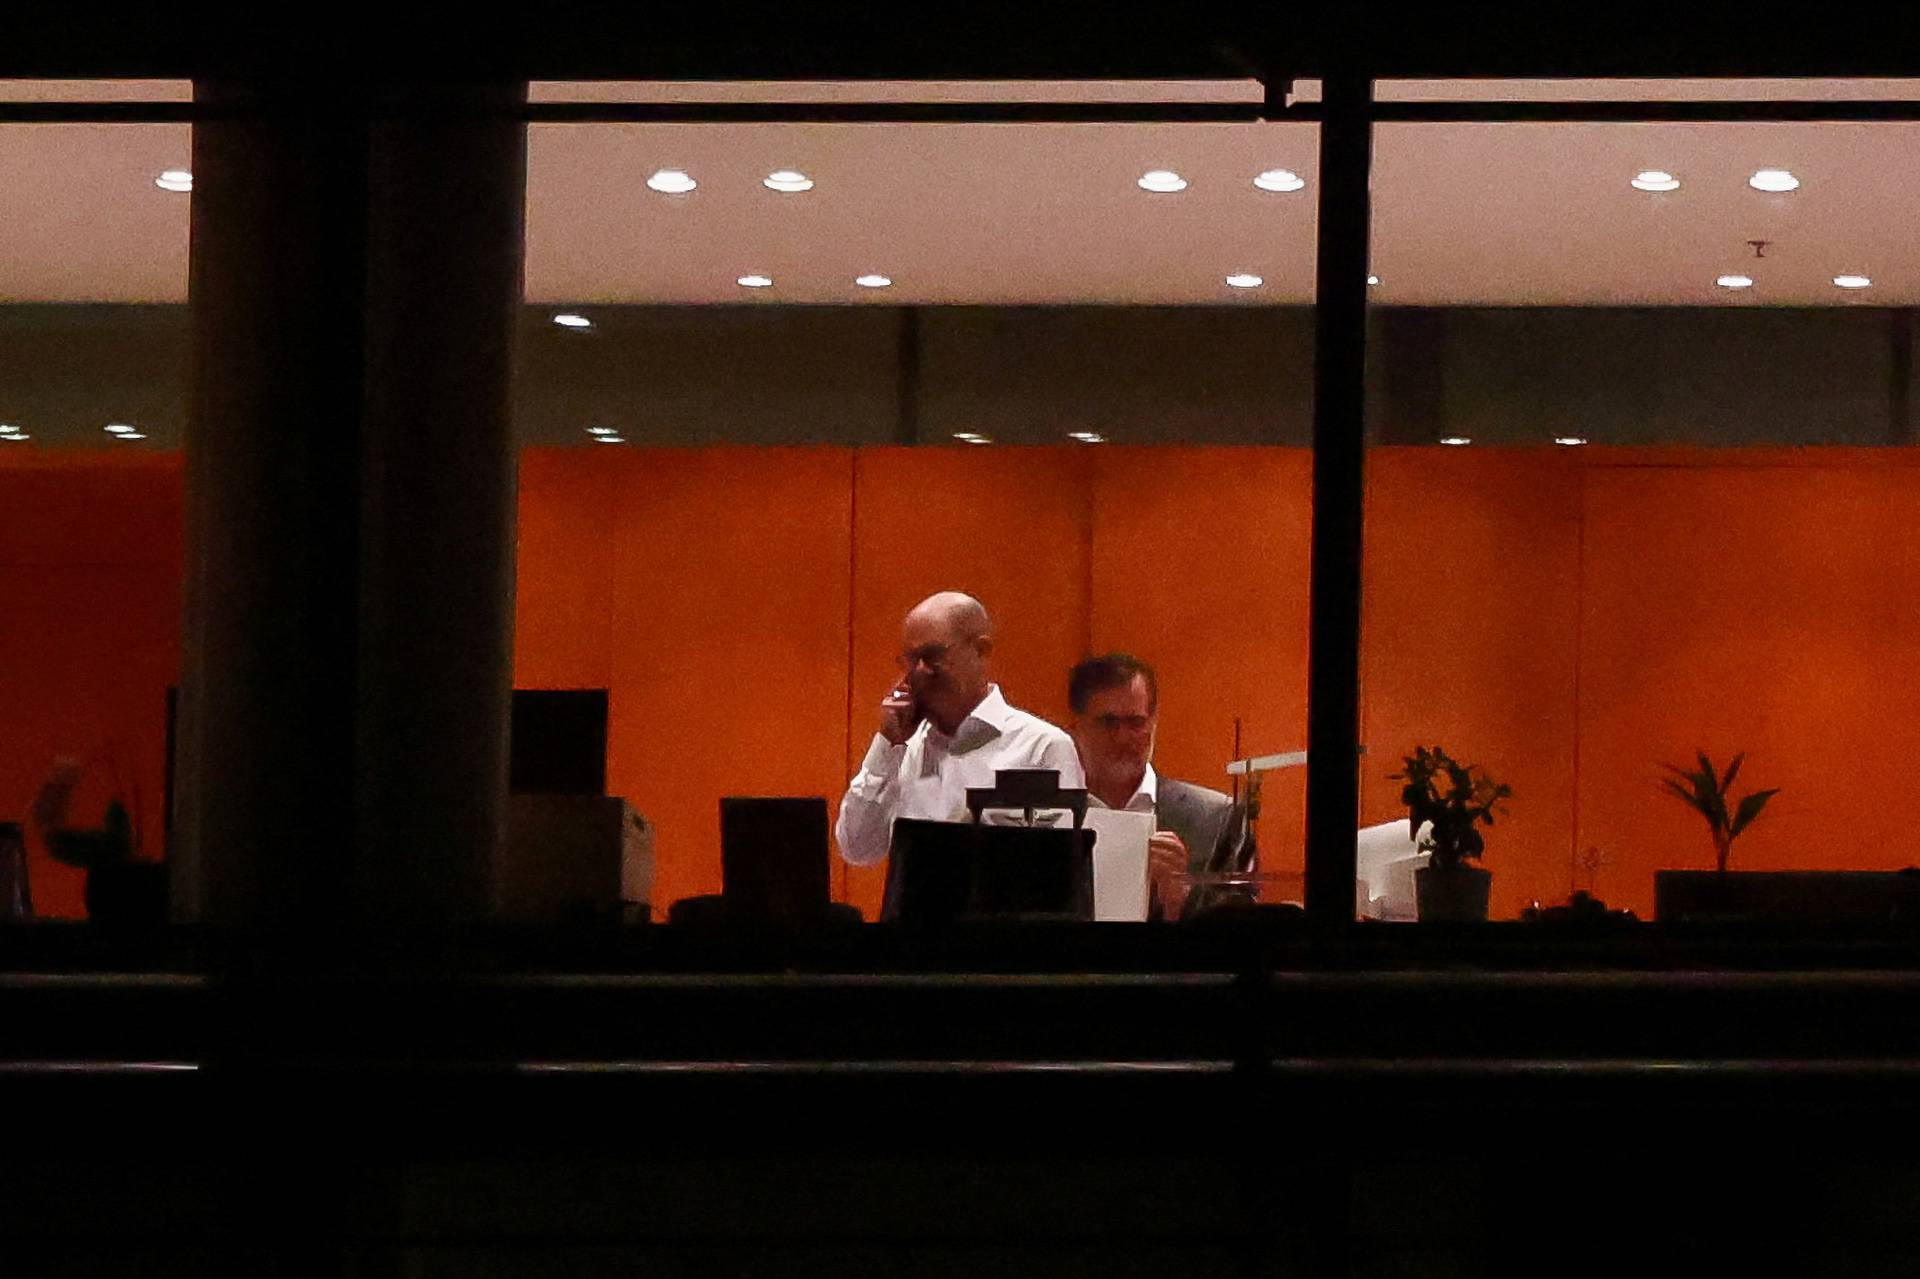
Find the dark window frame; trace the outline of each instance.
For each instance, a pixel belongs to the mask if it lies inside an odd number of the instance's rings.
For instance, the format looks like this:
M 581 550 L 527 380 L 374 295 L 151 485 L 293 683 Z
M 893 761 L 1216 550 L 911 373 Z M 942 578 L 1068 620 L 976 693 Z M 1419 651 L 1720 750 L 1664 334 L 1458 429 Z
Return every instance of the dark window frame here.
M 1375 125 L 1386 123 L 1796 122 L 1920 120 L 1920 101 L 1737 100 L 1705 102 L 1383 102 L 1374 100 L 1376 77 L 1390 69 L 1384 62 L 1368 69 L 1266 76 L 1262 103 L 948 104 L 703 104 L 527 103 L 516 114 L 527 122 L 899 122 L 1315 122 L 1321 127 L 1322 179 L 1317 188 L 1319 236 L 1314 422 L 1313 570 L 1311 592 L 1307 846 L 1308 930 L 1299 936 L 1255 938 L 1244 957 L 1265 964 L 1371 968 L 1454 958 L 1523 967 L 1564 959 L 1603 966 L 1672 966 L 1705 958 L 1738 965 L 1901 966 L 1914 962 L 1908 934 L 1875 935 L 1858 929 L 1757 926 L 1730 931 L 1644 923 L 1633 934 L 1581 935 L 1494 924 L 1469 933 L 1451 929 L 1363 930 L 1352 916 L 1352 890 L 1358 805 L 1357 771 L 1328 762 L 1353 758 L 1358 744 L 1359 589 L 1364 570 L 1360 512 L 1365 473 L 1365 272 L 1344 269 L 1367 258 L 1371 210 L 1365 182 Z M 188 102 L 0 102 L 0 123 L 189 123 L 211 117 L 210 107 Z M 1073 948 L 1072 960 L 1110 967 L 1156 969 L 1201 954 L 1226 959 L 1218 944 L 1190 947 L 1144 943 Z M 1320 102 L 1286 103 L 1286 91 L 1300 78 L 1318 78 L 1325 92 Z M 1837 74 L 1810 59 L 1802 74 Z M 1789 69 L 1756 63 L 1751 72 L 1778 75 Z

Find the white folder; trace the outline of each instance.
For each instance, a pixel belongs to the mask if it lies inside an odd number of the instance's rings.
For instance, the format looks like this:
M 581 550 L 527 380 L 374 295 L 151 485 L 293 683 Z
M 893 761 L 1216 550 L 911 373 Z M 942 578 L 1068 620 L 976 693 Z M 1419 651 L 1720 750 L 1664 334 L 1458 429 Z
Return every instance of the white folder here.
M 1154 826 L 1153 814 L 1089 807 L 1084 820 L 1085 827 L 1097 832 L 1093 852 L 1094 920 L 1137 922 L 1147 920 L 1149 899 L 1149 872 L 1148 845 Z

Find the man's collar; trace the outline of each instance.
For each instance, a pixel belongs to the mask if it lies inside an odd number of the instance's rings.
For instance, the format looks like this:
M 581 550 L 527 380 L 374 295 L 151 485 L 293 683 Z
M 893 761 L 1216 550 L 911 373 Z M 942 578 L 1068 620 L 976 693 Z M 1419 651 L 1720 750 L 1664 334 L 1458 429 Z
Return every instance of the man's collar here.
M 1006 731 L 1012 720 L 1014 713 L 996 685 L 990 685 L 986 695 L 962 720 L 950 737 L 942 732 L 931 720 L 927 721 L 927 730 L 964 750 L 983 741 L 998 737 Z
M 1157 804 L 1158 779 L 1154 768 L 1150 762 L 1146 767 L 1141 783 L 1136 792 L 1137 795 L 1143 795 L 1151 802 Z
M 968 720 L 978 720 L 1000 733 L 1007 730 L 1014 712 L 1004 698 L 997 684 L 991 684 L 987 693 L 962 722 L 960 731 L 964 732 L 965 725 Z
M 1150 811 L 1157 808 L 1158 779 L 1152 765 L 1148 763 L 1140 783 L 1129 797 L 1124 807 L 1124 811 Z M 1096 795 L 1089 791 L 1089 801 L 1100 809 L 1110 807 Z M 1144 805 L 1140 803 L 1142 799 L 1146 801 Z

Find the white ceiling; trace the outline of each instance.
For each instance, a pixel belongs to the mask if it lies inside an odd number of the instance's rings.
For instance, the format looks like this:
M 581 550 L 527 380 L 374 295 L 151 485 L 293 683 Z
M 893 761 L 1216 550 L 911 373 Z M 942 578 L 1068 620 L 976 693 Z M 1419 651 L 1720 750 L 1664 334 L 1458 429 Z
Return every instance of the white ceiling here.
M 1086 303 L 1211 302 L 1258 297 L 1284 302 L 1309 296 L 1314 253 L 1316 128 L 1298 124 L 1019 125 L 536 125 L 528 143 L 527 297 L 534 302 L 853 302 L 872 291 L 898 303 Z M 660 167 L 684 168 L 701 186 L 685 196 L 664 196 L 645 187 L 647 175 Z M 1310 184 L 1288 195 L 1255 190 L 1252 176 L 1276 166 L 1294 169 Z M 1177 169 L 1192 185 L 1176 195 L 1152 195 L 1135 185 L 1143 171 Z M 813 191 L 784 195 L 763 188 L 761 178 L 777 169 L 797 169 L 817 181 Z M 1222 277 L 1242 270 L 1269 277 L 1275 287 L 1260 292 L 1228 290 Z M 868 271 L 889 275 L 895 286 L 879 292 L 856 288 L 853 277 Z M 772 289 L 742 290 L 734 280 L 747 271 L 772 275 Z
M 527 298 L 535 303 L 1303 303 L 1312 295 L 1317 129 L 1309 124 L 539 124 L 529 137 Z M 1920 302 L 1920 239 L 1910 233 L 1920 191 L 1920 123 L 1383 125 L 1376 136 L 1374 265 L 1378 303 L 1421 305 L 1910 305 Z M 0 301 L 184 301 L 189 198 L 155 189 L 154 174 L 189 162 L 189 125 L 0 125 Z M 1383 86 L 1382 97 L 1916 96 L 1912 82 L 1801 82 L 1733 88 L 1724 83 L 1494 86 L 1454 83 Z M 863 97 L 1061 100 L 1062 86 L 860 86 Z M 1206 86 L 1071 86 L 1086 99 L 1236 100 L 1249 92 L 1248 81 Z M 848 86 L 703 86 L 706 100 L 846 100 Z M 557 87 L 535 92 L 546 99 L 693 97 L 688 86 Z M 1762 195 L 1744 182 L 1759 167 L 1789 167 L 1805 184 L 1791 195 Z M 687 196 L 660 196 L 643 183 L 659 167 L 686 168 L 701 185 Z M 806 194 L 777 195 L 758 181 L 773 168 L 800 168 L 818 183 Z M 1256 191 L 1249 179 L 1274 166 L 1296 170 L 1309 186 L 1291 195 Z M 1192 184 L 1174 196 L 1139 191 L 1134 180 L 1148 168 L 1175 168 Z M 1684 181 L 1680 191 L 1652 196 L 1626 184 L 1641 168 L 1666 168 Z M 1712 281 L 1730 270 L 1755 277 L 1755 289 L 1730 294 Z M 1871 275 L 1875 288 L 1846 293 L 1830 283 L 1842 271 Z M 1266 278 L 1260 290 L 1227 289 L 1222 277 L 1243 270 Z M 859 290 L 852 278 L 870 270 L 892 275 L 892 289 Z M 776 288 L 746 291 L 733 282 L 746 271 L 774 275 Z M 134 96 L 179 97 L 175 83 Z M 1746 240 L 1771 242 L 1758 261 Z
M 190 196 L 156 189 L 153 179 L 163 170 L 190 166 L 192 129 L 187 125 L 15 124 L 0 127 L 0 227 L 0 302 L 182 302 L 186 299 Z

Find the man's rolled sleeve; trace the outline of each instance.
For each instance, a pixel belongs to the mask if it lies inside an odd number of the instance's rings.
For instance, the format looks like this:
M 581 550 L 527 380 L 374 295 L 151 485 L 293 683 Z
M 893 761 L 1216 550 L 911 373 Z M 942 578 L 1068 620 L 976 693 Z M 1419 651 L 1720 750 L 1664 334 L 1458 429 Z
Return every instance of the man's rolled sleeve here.
M 899 772 L 907 746 L 889 743 L 882 735 L 876 734 L 859 771 L 852 780 L 843 799 L 835 831 L 836 842 L 845 861 L 853 865 L 869 865 L 884 860 L 889 850 L 891 826 L 897 801 Z

